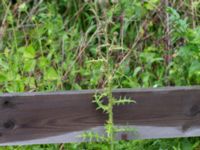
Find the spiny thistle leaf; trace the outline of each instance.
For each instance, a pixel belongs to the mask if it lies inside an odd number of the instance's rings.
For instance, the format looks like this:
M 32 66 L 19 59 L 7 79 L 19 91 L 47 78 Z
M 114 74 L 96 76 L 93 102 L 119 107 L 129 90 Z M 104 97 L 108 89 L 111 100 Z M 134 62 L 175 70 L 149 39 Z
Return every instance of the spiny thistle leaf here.
M 132 127 L 116 127 L 115 125 L 114 131 L 117 132 L 136 132 L 136 129 Z
M 102 109 L 104 113 L 105 111 L 107 114 L 108 110 L 108 106 L 103 104 L 102 101 L 103 97 L 106 97 L 107 95 L 107 93 L 103 93 L 101 94 L 95 94 L 93 102 L 97 104 L 97 110 L 100 109 Z
M 118 105 L 123 105 L 132 103 L 136 103 L 137 102 L 129 98 L 123 97 L 125 98 L 121 98 L 121 96 L 119 99 L 115 99 L 114 104 L 115 105 L 120 106 Z
M 106 137 L 102 136 L 97 133 L 93 132 L 86 132 L 84 133 L 80 136 L 80 137 L 84 139 L 85 140 L 89 140 L 89 142 L 96 141 L 100 142 L 105 141 L 106 141 Z

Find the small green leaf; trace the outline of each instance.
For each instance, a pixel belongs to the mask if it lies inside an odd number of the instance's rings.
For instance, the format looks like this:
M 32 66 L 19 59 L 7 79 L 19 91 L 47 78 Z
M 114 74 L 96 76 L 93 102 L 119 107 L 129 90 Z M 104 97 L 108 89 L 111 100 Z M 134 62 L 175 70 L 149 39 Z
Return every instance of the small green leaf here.
M 23 3 L 19 6 L 19 12 L 26 12 L 27 10 L 27 6 L 25 2 Z
M 29 72 L 34 71 L 36 64 L 36 60 L 32 59 L 28 59 L 30 60 L 25 61 L 24 67 L 24 71 Z
M 51 67 L 51 68 L 48 69 L 44 75 L 44 79 L 47 80 L 58 80 L 59 78 L 59 76 L 55 69 Z
M 5 73 L 0 73 L 0 83 L 3 82 L 7 81 L 7 75 L 6 77 Z
M 36 87 L 35 82 L 35 78 L 33 77 L 27 77 L 29 78 L 24 78 L 24 81 L 27 87 L 28 86 L 30 88 L 35 89 Z
M 32 58 L 32 60 L 35 56 L 35 50 L 31 45 L 29 46 L 25 48 L 24 47 L 23 57 L 28 59 Z
M 134 71 L 133 77 L 134 75 L 134 77 L 138 75 L 138 73 L 143 69 L 140 67 L 136 67 Z
M 194 75 L 200 75 L 200 62 L 196 61 L 194 61 L 191 65 L 189 69 L 189 77 L 192 77 Z
M 46 69 L 44 68 L 48 67 L 49 63 L 47 58 L 43 57 L 39 58 L 39 63 L 38 64 L 41 70 L 42 69 Z

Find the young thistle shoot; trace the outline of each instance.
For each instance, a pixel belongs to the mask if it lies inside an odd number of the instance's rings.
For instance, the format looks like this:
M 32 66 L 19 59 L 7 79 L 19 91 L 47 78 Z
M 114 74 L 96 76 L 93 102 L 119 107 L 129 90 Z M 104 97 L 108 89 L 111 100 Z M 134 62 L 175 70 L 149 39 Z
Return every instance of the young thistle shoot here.
M 112 49 L 112 47 L 116 47 L 112 44 L 107 44 L 110 46 L 107 50 L 106 56 L 104 55 L 105 56 L 101 59 L 99 59 L 99 61 L 101 61 L 103 65 L 104 71 L 106 78 L 106 86 L 103 91 L 103 92 L 95 94 L 93 102 L 97 104 L 97 108 L 98 110 L 100 109 L 101 110 L 108 115 L 108 119 L 105 124 L 104 126 L 106 134 L 106 136 L 102 135 L 98 135 L 97 133 L 92 133 L 92 132 L 84 134 L 83 137 L 86 139 L 90 139 L 90 141 L 94 140 L 98 141 L 102 141 L 110 143 L 110 149 L 113 150 L 114 150 L 115 134 L 115 133 L 122 132 L 132 132 L 136 130 L 134 130 L 129 128 L 125 128 L 121 127 L 119 128 L 115 126 L 113 116 L 113 107 L 116 106 L 128 104 L 136 102 L 135 101 L 125 97 L 121 97 L 118 99 L 116 99 L 113 95 L 113 86 L 114 86 L 113 82 L 114 76 L 113 74 L 114 70 L 111 66 L 112 66 L 109 62 L 110 56 Z M 95 60 L 97 61 L 93 61 L 93 63 L 98 62 L 98 60 Z

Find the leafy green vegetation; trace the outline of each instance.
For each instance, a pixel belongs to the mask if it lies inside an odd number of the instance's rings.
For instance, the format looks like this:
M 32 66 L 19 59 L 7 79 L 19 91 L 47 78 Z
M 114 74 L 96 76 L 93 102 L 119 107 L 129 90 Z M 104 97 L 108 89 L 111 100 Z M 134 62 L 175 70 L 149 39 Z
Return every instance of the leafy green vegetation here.
M 200 143 L 199 142 L 200 139 L 198 138 L 181 138 L 179 139 L 169 139 L 149 140 L 144 140 L 124 141 L 116 142 L 117 146 L 114 148 L 117 150 L 198 150 L 199 148 Z M 82 143 L 80 144 L 67 144 L 61 145 L 56 144 L 52 145 L 43 145 L 23 146 L 4 147 L 0 147 L 0 150 L 63 150 L 61 149 L 68 150 L 110 150 L 110 148 L 108 144 L 104 143 Z
M 44 0 L 0 0 L 0 92 L 22 92 L 71 90 L 105 88 L 121 88 L 152 87 L 188 85 L 200 85 L 200 27 L 199 22 L 200 2 L 197 0 L 142 0 L 63 0 L 56 0 L 52 1 Z M 141 149 L 153 150 L 157 149 L 182 150 L 199 149 L 199 138 L 183 138 L 179 139 L 147 140 L 124 142 L 126 141 L 115 142 L 117 149 L 143 150 Z M 105 143 L 83 143 L 81 144 L 49 145 L 17 146 L 15 147 L 1 147 L 0 149 L 49 149 L 84 149 L 109 149 L 109 144 Z M 112 87 L 108 85 L 110 76 L 112 76 Z

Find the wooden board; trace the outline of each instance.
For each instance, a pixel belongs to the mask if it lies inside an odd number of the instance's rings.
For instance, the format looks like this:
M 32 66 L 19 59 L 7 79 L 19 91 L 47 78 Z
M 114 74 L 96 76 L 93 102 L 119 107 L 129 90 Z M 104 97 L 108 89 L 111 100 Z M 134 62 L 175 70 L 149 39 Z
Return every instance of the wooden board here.
M 0 95 L 0 145 L 31 144 L 50 143 L 73 142 L 80 142 L 84 140 L 77 136 L 88 130 L 93 130 L 103 135 L 103 125 L 106 119 L 106 115 L 99 110 L 96 110 L 96 105 L 92 102 L 93 96 L 96 91 L 92 90 L 87 90 L 83 91 L 72 91 L 48 93 L 24 93 L 4 94 Z M 122 89 L 114 90 L 113 93 L 116 97 L 123 97 L 125 96 L 135 100 L 138 103 L 122 106 L 118 106 L 114 108 L 114 120 L 117 125 L 135 127 L 137 132 L 138 133 L 122 133 L 117 135 L 116 139 L 133 139 L 156 138 L 177 137 L 200 136 L 200 87 L 165 87 L 167 88 L 149 89 Z

